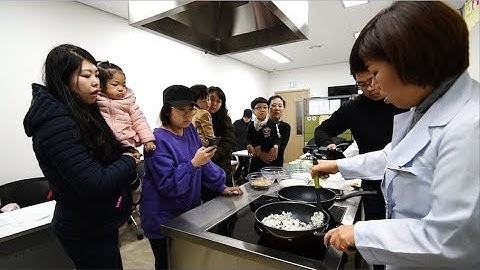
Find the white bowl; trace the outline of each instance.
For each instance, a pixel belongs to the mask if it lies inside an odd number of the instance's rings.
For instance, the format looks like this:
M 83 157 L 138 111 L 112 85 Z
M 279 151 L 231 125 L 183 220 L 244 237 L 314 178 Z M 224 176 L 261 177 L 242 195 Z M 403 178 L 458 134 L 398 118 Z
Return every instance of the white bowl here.
M 307 185 L 307 181 L 301 179 L 297 179 L 292 178 L 288 179 L 285 179 L 280 181 L 280 183 L 279 183 L 281 187 L 296 186 L 305 186 Z

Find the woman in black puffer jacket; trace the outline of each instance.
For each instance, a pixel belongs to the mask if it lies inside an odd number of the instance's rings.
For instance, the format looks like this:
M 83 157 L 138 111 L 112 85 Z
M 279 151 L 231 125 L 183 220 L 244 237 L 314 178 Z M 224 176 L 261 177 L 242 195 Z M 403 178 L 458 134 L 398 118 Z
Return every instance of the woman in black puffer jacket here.
M 73 45 L 65 44 L 56 47 L 50 51 L 46 59 L 44 79 L 46 86 L 32 84 L 33 96 L 30 108 L 24 119 L 24 126 L 27 136 L 32 137 L 34 151 L 42 172 L 49 181 L 57 202 L 52 223 L 53 231 L 77 268 L 122 269 L 122 263 L 118 245 L 118 229 L 129 217 L 132 205 L 131 190 L 136 184 L 136 163 L 140 158 L 129 152 L 133 149 L 123 148 L 119 143 L 101 115 L 96 104 L 96 96 L 100 90 L 96 62 L 93 56 L 85 50 Z

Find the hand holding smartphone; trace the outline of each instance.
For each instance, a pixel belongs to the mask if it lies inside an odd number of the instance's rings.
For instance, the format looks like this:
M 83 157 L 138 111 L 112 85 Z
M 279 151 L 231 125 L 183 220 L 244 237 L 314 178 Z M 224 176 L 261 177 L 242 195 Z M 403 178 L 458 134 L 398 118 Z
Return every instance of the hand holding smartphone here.
M 219 137 L 214 137 L 210 139 L 209 138 L 209 142 L 208 147 L 213 147 L 207 152 L 209 152 L 216 148 L 216 145 L 217 147 L 221 139 L 221 137 L 217 136 Z

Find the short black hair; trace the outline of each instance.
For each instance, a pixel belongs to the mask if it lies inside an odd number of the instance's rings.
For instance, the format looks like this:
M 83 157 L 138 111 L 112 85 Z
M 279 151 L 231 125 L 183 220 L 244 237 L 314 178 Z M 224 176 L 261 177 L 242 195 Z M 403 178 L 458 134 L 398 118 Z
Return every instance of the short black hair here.
M 193 101 L 196 101 L 202 99 L 206 99 L 209 94 L 209 92 L 207 86 L 201 84 L 197 84 L 190 87 L 190 89 L 193 94 Z
M 122 69 L 117 65 L 108 61 L 102 61 L 97 63 L 97 67 L 99 72 L 99 80 L 102 93 L 103 92 L 105 92 L 107 88 L 107 84 L 109 80 L 113 78 L 114 74 L 118 72 L 122 73 L 125 77 L 125 75 Z
M 252 110 L 250 109 L 245 109 L 243 113 L 243 117 L 251 118 L 252 116 Z
M 161 122 L 163 126 L 168 127 L 171 125 L 170 115 L 171 115 L 172 108 L 170 105 L 166 104 L 164 104 L 161 109 L 159 116 Z
M 423 87 L 428 86 L 437 87 L 446 79 L 462 73 L 469 67 L 469 34 L 465 21 L 459 13 L 441 1 L 397 1 L 380 12 L 367 23 L 360 33 L 354 46 L 355 52 L 354 59 L 360 58 L 364 63 L 371 60 L 385 61 L 393 66 L 402 82 Z M 351 70 L 357 70 L 352 65 L 352 55 L 351 58 Z
M 263 97 L 258 97 L 254 99 L 251 103 L 251 109 L 253 110 L 257 104 L 262 103 L 264 103 L 268 105 L 269 104 L 267 100 Z
M 270 107 L 272 100 L 277 98 L 281 100 L 282 100 L 283 105 L 285 108 L 285 102 L 284 98 L 279 95 L 275 95 L 271 96 L 268 100 L 268 103 L 269 107 Z

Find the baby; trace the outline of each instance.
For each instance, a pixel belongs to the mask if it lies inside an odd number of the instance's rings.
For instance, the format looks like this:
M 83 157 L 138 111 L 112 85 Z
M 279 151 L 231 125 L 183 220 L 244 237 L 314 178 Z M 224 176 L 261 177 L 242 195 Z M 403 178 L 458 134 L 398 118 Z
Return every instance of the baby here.
M 194 101 L 198 109 L 192 120 L 192 122 L 196 129 L 201 139 L 202 144 L 204 147 L 208 147 L 209 139 L 212 139 L 214 137 L 214 133 L 212 121 L 212 117 L 207 109 L 210 107 L 210 97 L 208 89 L 205 85 L 198 84 L 191 87 L 190 88 L 193 93 Z
M 156 146 L 154 142 L 155 138 L 142 112 L 139 107 L 135 102 L 135 97 L 133 92 L 126 87 L 126 78 L 121 68 L 112 63 L 105 61 L 98 64 L 101 91 L 97 98 L 97 103 L 103 116 L 119 141 L 125 146 L 137 147 L 143 145 L 145 151 L 154 151 Z
M 99 75 L 101 91 L 97 97 L 97 103 L 102 115 L 118 140 L 125 146 L 138 147 L 143 144 L 145 152 L 156 150 L 155 142 L 155 138 L 142 112 L 139 107 L 135 102 L 135 97 L 132 91 L 126 87 L 126 79 L 125 75 L 120 67 L 112 63 L 106 61 L 97 64 Z M 134 204 L 138 203 L 140 199 L 141 185 L 137 189 L 132 192 L 132 199 Z M 140 151 L 136 150 L 135 154 L 139 159 L 141 156 Z

